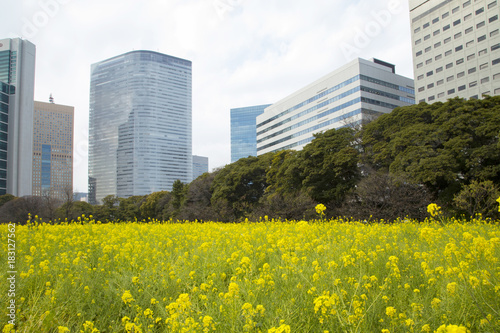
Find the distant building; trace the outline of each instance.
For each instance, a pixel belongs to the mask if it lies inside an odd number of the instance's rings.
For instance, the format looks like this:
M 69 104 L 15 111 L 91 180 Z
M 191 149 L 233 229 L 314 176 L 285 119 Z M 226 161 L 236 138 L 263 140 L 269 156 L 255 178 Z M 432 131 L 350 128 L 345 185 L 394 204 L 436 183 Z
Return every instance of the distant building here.
M 203 174 L 209 171 L 209 161 L 208 157 L 193 155 L 193 180 L 197 178 Z
M 32 195 L 32 184 L 33 114 L 36 46 L 28 41 L 17 38 L 15 39 L 0 39 L 0 195 L 9 193 L 16 196 Z
M 231 132 L 231 163 L 243 158 L 250 156 L 257 156 L 256 122 L 257 117 L 263 113 L 265 108 L 270 106 L 272 104 L 265 104 L 267 105 L 252 106 L 248 107 L 234 108 L 230 110 Z
M 414 91 L 413 80 L 406 77 L 395 74 L 395 66 L 376 59 L 370 61 L 362 59 L 356 59 L 292 94 L 278 102 L 266 108 L 264 113 L 257 117 L 257 151 L 258 155 L 285 149 L 292 149 L 299 150 L 314 139 L 313 134 L 331 129 L 347 126 L 357 126 L 369 121 L 382 114 L 391 112 L 396 107 L 414 104 Z
M 166 190 L 170 191 L 176 179 L 188 184 L 192 179 L 192 67 L 190 61 L 151 51 L 134 51 L 93 64 L 91 70 L 89 122 L 89 201 L 96 204 L 109 194 L 124 198 L 136 195 L 146 195 L 157 191 Z
M 82 192 L 75 192 L 73 198 L 74 201 L 81 201 L 88 202 L 88 193 Z
M 456 97 L 467 98 L 480 98 L 484 95 L 500 95 L 500 35 L 499 6 L 496 0 L 475 1 L 469 0 L 410 0 L 410 12 L 414 70 L 417 102 L 428 102 L 445 101 L 450 98 Z
M 48 195 L 51 197 L 65 200 L 69 194 L 73 195 L 73 149 L 74 127 L 74 107 L 56 104 L 34 101 L 34 108 L 33 139 L 33 161 L 32 194 L 36 196 L 43 196 Z

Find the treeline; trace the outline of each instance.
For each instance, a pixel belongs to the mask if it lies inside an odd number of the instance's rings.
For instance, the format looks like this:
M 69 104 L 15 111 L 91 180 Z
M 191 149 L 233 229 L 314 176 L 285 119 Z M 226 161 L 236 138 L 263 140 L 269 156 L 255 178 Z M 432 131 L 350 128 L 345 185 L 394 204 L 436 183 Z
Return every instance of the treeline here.
M 82 214 L 92 215 L 99 220 L 205 220 L 229 222 L 246 220 L 257 220 L 262 217 L 288 219 L 308 219 L 317 217 L 314 206 L 322 202 L 327 208 L 327 216 L 346 216 L 364 220 L 392 220 L 405 217 L 423 219 L 427 216 L 426 207 L 432 201 L 442 206 L 444 214 L 472 216 L 479 213 L 485 217 L 500 218 L 496 200 L 500 195 L 500 97 L 488 97 L 481 100 L 452 99 L 445 103 L 422 104 L 397 108 L 358 129 L 347 127 L 316 134 L 314 140 L 300 151 L 287 150 L 241 159 L 218 170 L 202 175 L 189 184 L 175 183 L 172 190 L 124 199 L 111 196 L 104 198 L 102 205 L 94 206 L 78 202 L 66 202 L 54 212 L 58 218 L 73 218 Z M 0 217 L 10 209 L 25 198 L 16 198 L 0 206 Z

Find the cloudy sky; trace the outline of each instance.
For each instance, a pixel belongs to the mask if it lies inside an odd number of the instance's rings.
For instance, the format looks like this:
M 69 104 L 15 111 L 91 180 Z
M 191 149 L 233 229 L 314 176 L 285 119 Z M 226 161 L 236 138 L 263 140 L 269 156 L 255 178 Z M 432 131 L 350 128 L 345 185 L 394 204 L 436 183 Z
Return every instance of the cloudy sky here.
M 56 103 L 75 106 L 75 156 L 74 167 L 75 191 L 87 191 L 87 155 L 90 64 L 133 50 L 151 50 L 190 60 L 193 65 L 193 154 L 209 157 L 210 169 L 230 163 L 230 109 L 240 107 L 272 103 L 279 100 L 357 57 L 368 59 L 374 57 L 395 64 L 397 73 L 413 78 L 408 5 L 408 0 L 146 0 L 5 0 L 0 17 L 0 37 L 22 37 L 35 43 L 37 50 L 35 100 L 47 101 L 52 92 Z

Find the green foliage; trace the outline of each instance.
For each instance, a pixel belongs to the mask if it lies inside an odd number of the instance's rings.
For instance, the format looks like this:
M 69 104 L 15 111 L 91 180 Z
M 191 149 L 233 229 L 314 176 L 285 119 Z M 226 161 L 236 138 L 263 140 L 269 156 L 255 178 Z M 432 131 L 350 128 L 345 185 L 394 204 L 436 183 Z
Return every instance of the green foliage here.
M 487 180 L 500 182 L 500 151 L 499 147 L 500 117 L 500 97 L 489 97 L 482 100 L 470 100 L 452 99 L 445 103 L 437 103 L 430 105 L 423 103 L 417 105 L 395 109 L 393 112 L 384 115 L 366 126 L 362 133 L 362 143 L 365 154 L 365 162 L 377 169 L 384 169 L 396 174 L 408 177 L 412 182 L 423 184 L 444 201 L 449 201 L 461 188 L 474 180 L 482 181 Z
M 246 217 L 257 204 L 268 186 L 266 173 L 272 163 L 273 154 L 269 153 L 258 157 L 243 158 L 233 163 L 228 165 L 218 172 L 214 179 L 212 186 L 213 193 L 211 200 L 212 205 L 219 211 L 223 220 L 240 219 Z
M 462 190 L 455 196 L 453 201 L 456 207 L 463 212 L 472 217 L 476 216 L 476 214 L 481 214 L 485 217 L 493 218 L 498 217 L 498 207 L 496 199 L 500 196 L 500 190 L 490 181 L 478 182 L 474 180 L 471 184 L 464 186 Z
M 1 207 L 6 203 L 17 198 L 14 195 L 10 194 L 5 194 L 0 196 L 0 207 Z
M 140 209 L 141 215 L 145 218 L 163 218 L 161 217 L 163 207 L 159 205 L 160 200 L 170 193 L 167 191 L 158 191 L 160 192 L 155 192 L 147 196 L 146 200 L 141 204 Z
M 355 131 L 351 128 L 342 128 L 337 130 L 334 129 L 315 135 L 315 139 L 300 152 L 300 166 L 299 166 L 303 187 L 315 201 L 325 203 L 333 203 L 339 205 L 343 200 L 347 192 L 354 187 L 360 177 L 360 172 L 358 167 L 359 157 L 359 152 L 355 147 Z

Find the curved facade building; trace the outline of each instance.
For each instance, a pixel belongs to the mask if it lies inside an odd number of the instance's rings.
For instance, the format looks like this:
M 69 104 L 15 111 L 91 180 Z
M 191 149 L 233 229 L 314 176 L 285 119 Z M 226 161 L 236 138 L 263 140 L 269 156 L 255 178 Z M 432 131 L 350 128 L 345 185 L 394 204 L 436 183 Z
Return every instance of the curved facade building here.
M 187 184 L 192 178 L 192 67 L 190 61 L 151 51 L 134 51 L 91 65 L 91 72 L 89 123 L 89 202 L 97 203 L 107 196 L 129 197 L 136 195 L 144 195 L 163 190 L 171 190 L 173 182 L 178 179 Z

